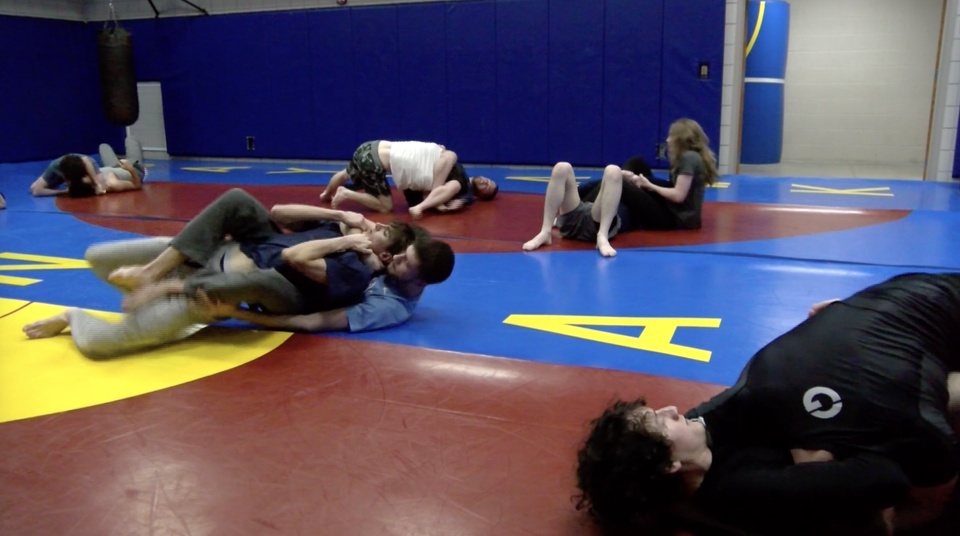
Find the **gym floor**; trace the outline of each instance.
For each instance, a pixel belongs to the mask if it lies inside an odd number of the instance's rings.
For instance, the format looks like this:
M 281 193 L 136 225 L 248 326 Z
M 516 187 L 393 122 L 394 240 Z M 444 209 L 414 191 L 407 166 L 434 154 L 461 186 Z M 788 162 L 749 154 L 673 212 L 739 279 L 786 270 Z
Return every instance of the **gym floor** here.
M 848 294 L 901 272 L 960 270 L 960 193 L 955 183 L 729 176 L 707 191 L 702 230 L 665 233 L 637 232 L 615 237 L 616 259 L 602 259 L 590 244 L 554 239 L 554 245 L 526 254 L 519 247 L 539 230 L 548 169 L 467 168 L 501 183 L 499 198 L 456 215 L 429 215 L 420 222 L 458 252 L 455 271 L 447 282 L 428 289 L 412 321 L 398 328 L 365 334 L 295 334 L 255 330 L 235 321 L 208 328 L 185 342 L 113 361 L 91 362 L 76 352 L 68 336 L 28 341 L 19 328 L 71 305 L 117 315 L 121 296 L 84 269 L 83 252 L 90 244 L 142 235 L 172 235 L 218 195 L 232 187 L 243 187 L 264 203 L 315 203 L 336 164 L 154 161 L 144 190 L 86 199 L 32 198 L 27 189 L 47 163 L 0 164 L 0 186 L 9 207 L 0 213 L 0 535 L 192 534 L 454 535 L 587 535 L 597 533 L 573 507 L 575 454 L 587 424 L 612 398 L 645 395 L 653 406 L 674 404 L 684 411 L 731 384 L 754 351 L 804 319 L 811 303 Z M 408 219 L 402 197 L 395 192 L 395 214 L 370 216 L 375 220 Z M 600 170 L 577 170 L 577 178 L 599 178 Z

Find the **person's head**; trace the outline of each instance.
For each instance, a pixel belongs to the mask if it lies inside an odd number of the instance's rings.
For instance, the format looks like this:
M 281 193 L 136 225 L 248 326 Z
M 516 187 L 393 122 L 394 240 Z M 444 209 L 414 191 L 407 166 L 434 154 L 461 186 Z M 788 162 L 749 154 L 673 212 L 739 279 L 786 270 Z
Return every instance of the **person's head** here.
M 496 182 L 484 176 L 475 176 L 470 179 L 471 190 L 476 198 L 482 201 L 492 200 L 496 197 L 499 188 Z
M 376 223 L 374 229 L 365 232 L 371 242 L 371 249 L 384 264 L 390 263 L 394 255 L 403 253 L 411 243 L 412 244 L 415 238 L 413 227 L 409 224 L 401 222 L 393 222 L 389 224 Z
M 706 431 L 701 423 L 687 420 L 672 406 L 656 410 L 647 406 L 644 398 L 631 401 L 619 400 L 610 405 L 601 416 L 591 422 L 592 429 L 578 454 L 577 483 L 580 492 L 576 508 L 586 510 L 599 524 L 616 527 L 628 526 L 669 509 L 685 496 L 685 484 L 680 473 L 695 469 L 697 459 L 706 448 Z
M 413 225 L 416 238 L 402 253 L 394 255 L 387 269 L 387 273 L 401 282 L 422 287 L 443 282 L 451 275 L 454 265 L 454 254 L 451 247 L 447 243 L 431 238 L 428 232 Z
M 86 168 L 82 158 L 74 155 L 66 155 L 61 160 L 59 167 L 61 173 L 67 186 L 68 195 L 72 197 L 84 197 L 96 195 L 95 185 L 87 174 Z
M 667 140 L 668 155 L 672 169 L 676 166 L 681 155 L 687 151 L 694 151 L 701 155 L 706 172 L 705 181 L 709 184 L 713 184 L 719 176 L 716 164 L 716 157 L 709 146 L 709 139 L 697 122 L 691 119 L 684 118 L 676 121 L 670 127 Z

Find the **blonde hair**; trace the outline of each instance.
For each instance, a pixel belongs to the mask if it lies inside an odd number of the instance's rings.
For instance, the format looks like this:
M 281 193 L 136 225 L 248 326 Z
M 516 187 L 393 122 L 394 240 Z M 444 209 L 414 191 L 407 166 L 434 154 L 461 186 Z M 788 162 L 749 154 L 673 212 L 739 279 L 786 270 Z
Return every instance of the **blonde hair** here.
M 674 122 L 669 129 L 669 136 L 672 141 L 668 145 L 668 154 L 671 166 L 671 170 L 675 170 L 678 164 L 679 157 L 686 151 L 694 151 L 701 155 L 706 173 L 704 178 L 707 184 L 714 184 L 719 176 L 716 164 L 716 157 L 709 146 L 709 139 L 697 122 L 691 119 L 683 118 Z

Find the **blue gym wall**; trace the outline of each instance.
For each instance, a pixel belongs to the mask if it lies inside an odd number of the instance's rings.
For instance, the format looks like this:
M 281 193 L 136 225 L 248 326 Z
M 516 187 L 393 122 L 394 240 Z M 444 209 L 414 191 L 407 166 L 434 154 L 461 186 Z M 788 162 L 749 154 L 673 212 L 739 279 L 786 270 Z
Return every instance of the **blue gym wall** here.
M 51 159 L 69 152 L 95 154 L 100 143 L 122 144 L 123 129 L 107 122 L 102 111 L 96 52 L 97 46 L 95 32 L 79 22 L 0 15 L 0 145 L 0 162 L 10 162 Z
M 681 115 L 701 122 L 716 152 L 719 142 L 725 0 L 479 0 L 124 21 L 122 25 L 133 32 L 138 80 L 162 82 L 168 152 L 177 156 L 348 159 L 359 143 L 372 139 L 414 139 L 435 141 L 454 149 L 466 163 L 550 164 L 563 159 L 580 166 L 619 163 L 637 153 L 654 163 L 656 144 L 663 141 L 670 123 Z M 42 20 L 71 29 L 49 44 L 50 29 L 23 49 L 42 49 L 46 58 L 83 56 L 77 71 L 86 75 L 88 100 L 81 110 L 85 123 L 100 113 L 95 57 L 95 26 Z M 77 138 L 65 133 L 65 138 L 24 141 L 31 146 L 75 147 Z M 66 96 L 37 79 L 38 92 L 64 110 Z M 42 104 L 36 103 L 28 109 L 9 110 L 23 124 Z M 710 79 L 698 80 L 698 64 L 710 63 Z M 246 151 L 246 136 L 256 137 L 256 151 Z M 18 74 L 35 68 L 17 63 Z M 91 46 L 71 48 L 70 41 Z

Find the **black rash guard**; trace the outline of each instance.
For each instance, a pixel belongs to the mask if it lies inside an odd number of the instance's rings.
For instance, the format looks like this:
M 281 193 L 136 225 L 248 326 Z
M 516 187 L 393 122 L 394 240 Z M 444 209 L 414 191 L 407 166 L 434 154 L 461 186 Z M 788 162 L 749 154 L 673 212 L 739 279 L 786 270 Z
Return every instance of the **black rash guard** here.
M 863 290 L 848 299 L 833 304 L 761 349 L 748 363 L 736 384 L 688 413 L 687 418 L 703 417 L 714 458 L 696 497 L 707 510 L 727 520 L 754 524 L 779 517 L 807 518 L 889 508 L 905 497 L 911 487 L 930 487 L 946 483 L 958 474 L 958 442 L 947 420 L 947 373 L 960 370 L 960 274 L 904 274 Z M 793 464 L 789 449 L 830 450 L 836 461 L 820 463 Z

